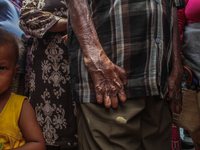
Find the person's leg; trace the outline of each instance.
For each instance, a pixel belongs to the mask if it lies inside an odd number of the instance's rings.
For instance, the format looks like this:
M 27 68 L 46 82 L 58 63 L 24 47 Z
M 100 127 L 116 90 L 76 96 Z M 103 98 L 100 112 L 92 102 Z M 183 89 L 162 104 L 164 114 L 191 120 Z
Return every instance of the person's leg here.
M 118 108 L 114 109 L 113 108 L 107 109 L 102 105 L 89 103 L 87 104 L 77 104 L 78 133 L 79 150 L 156 150 L 171 150 L 171 143 L 172 121 L 171 115 L 168 104 L 163 100 L 157 97 L 141 97 L 139 98 L 129 99 L 124 103 L 119 104 Z
M 90 150 L 94 149 L 96 150 L 100 150 L 100 149 L 93 138 L 90 132 L 91 132 L 87 124 L 87 120 L 85 115 L 83 111 L 82 110 L 81 105 L 83 105 L 78 103 L 76 104 L 77 112 L 77 119 L 78 135 L 78 144 L 79 150 Z
M 141 128 L 140 119 L 140 114 L 144 108 L 145 104 L 145 98 L 128 99 L 125 103 L 120 103 L 117 109 L 111 108 L 107 109 L 102 105 L 89 103 L 87 104 L 77 104 L 78 134 L 79 150 L 142 150 L 140 147 L 141 137 L 140 126 Z
M 146 102 L 145 109 L 142 113 L 141 123 L 142 145 L 143 149 L 148 150 L 170 150 L 171 148 L 172 127 L 172 118 L 168 103 L 167 102 L 166 100 L 163 100 L 158 97 L 160 96 L 156 96 L 154 97 L 147 97 Z

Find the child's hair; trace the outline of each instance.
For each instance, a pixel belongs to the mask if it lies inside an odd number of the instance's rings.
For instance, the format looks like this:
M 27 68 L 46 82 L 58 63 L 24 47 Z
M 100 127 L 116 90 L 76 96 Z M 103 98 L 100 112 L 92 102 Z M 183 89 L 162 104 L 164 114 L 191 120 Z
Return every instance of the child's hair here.
M 14 51 L 16 57 L 15 58 L 15 64 L 17 64 L 19 57 L 19 49 L 18 42 L 18 38 L 15 34 L 8 31 L 7 30 L 0 27 L 0 47 L 4 46 L 5 47 L 9 46 L 7 45 L 12 46 L 13 50 L 13 53 Z

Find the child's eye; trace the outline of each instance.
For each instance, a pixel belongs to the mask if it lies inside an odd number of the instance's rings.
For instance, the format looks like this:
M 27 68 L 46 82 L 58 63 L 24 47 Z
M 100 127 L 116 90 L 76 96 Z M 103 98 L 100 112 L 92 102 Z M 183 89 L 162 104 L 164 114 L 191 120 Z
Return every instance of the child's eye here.
M 4 67 L 0 67 L 0 70 L 6 70 L 8 68 Z

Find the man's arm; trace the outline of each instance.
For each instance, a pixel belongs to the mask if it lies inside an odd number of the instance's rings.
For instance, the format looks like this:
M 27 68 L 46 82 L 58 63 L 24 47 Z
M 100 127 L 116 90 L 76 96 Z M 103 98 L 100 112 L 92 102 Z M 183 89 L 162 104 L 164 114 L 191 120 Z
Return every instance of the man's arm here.
M 105 53 L 99 41 L 90 13 L 87 0 L 66 0 L 69 10 L 72 28 L 78 40 L 83 51 L 84 57 L 84 61 L 90 75 L 91 75 L 95 88 L 97 102 L 100 103 L 104 102 L 106 108 L 112 107 L 115 108 L 118 106 L 118 97 L 123 103 L 126 99 L 126 95 L 124 91 L 124 86 L 127 84 L 126 73 L 124 69 L 119 67 L 112 63 Z
M 180 38 L 178 20 L 177 9 L 175 6 L 173 9 L 173 44 L 172 42 L 173 49 L 172 53 L 173 65 L 172 71 L 169 78 L 169 92 L 167 98 L 170 102 L 170 107 L 172 111 L 172 112 L 179 113 L 181 112 L 182 108 L 182 97 L 181 86 L 183 74 L 183 69 L 180 57 Z

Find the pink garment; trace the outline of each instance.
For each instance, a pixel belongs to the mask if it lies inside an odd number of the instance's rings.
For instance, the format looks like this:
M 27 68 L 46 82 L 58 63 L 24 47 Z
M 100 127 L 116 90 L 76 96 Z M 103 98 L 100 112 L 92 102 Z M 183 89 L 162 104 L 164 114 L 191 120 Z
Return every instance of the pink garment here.
M 186 7 L 180 10 L 178 10 L 178 18 L 179 24 L 180 36 L 181 44 L 182 42 L 182 33 L 184 29 L 185 24 L 187 23 L 191 23 L 200 22 L 200 0 L 185 0 L 186 2 Z
M 181 142 L 179 134 L 179 129 L 174 123 L 172 126 L 172 137 L 171 150 L 176 150 L 174 149 L 178 150 L 181 150 Z

